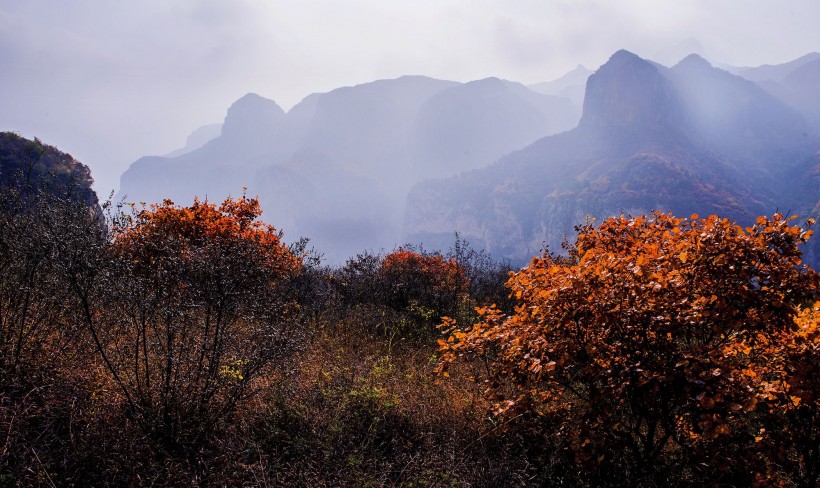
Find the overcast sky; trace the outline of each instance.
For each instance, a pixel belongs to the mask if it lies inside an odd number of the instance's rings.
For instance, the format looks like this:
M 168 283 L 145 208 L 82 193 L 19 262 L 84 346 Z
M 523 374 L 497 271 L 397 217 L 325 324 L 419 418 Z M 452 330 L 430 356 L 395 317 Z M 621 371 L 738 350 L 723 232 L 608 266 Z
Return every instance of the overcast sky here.
M 680 43 L 698 41 L 709 60 L 740 66 L 781 63 L 820 49 L 820 0 L 359 0 L 72 0 L 0 0 L 0 130 L 11 130 L 56 146 L 91 166 L 101 197 L 118 186 L 119 176 L 132 161 L 143 155 L 162 154 L 183 146 L 186 136 L 198 126 L 221 121 L 230 103 L 249 91 L 276 100 L 286 111 L 309 93 L 412 73 L 463 82 L 493 76 L 529 83 L 551 80 L 581 64 L 594 69 L 621 47 L 665 63 Z

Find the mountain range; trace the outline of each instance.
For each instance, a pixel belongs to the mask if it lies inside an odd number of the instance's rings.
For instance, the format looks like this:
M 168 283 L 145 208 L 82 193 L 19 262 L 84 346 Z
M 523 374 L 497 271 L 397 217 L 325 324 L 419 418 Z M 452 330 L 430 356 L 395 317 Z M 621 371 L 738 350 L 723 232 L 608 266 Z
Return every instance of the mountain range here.
M 129 201 L 160 201 L 167 198 L 183 203 L 197 196 L 218 200 L 243 190 L 259 195 L 265 210 L 265 218 L 285 228 L 290 236 L 308 235 L 330 260 L 341 260 L 366 248 L 393 247 L 399 242 L 406 195 L 413 184 L 429 178 L 446 177 L 484 166 L 506 154 L 548 135 L 573 128 L 580 117 L 580 109 L 565 98 L 537 93 L 520 84 L 495 78 L 459 83 L 417 76 L 407 76 L 392 80 L 383 80 L 309 96 L 286 113 L 273 101 L 251 93 L 239 99 L 228 110 L 219 136 L 188 153 L 140 158 L 122 175 L 120 194 Z
M 623 212 L 632 215 L 646 214 L 656 209 L 682 216 L 717 214 L 747 225 L 757 216 L 780 210 L 806 216 L 818 214 L 818 137 L 809 130 L 804 116 L 753 82 L 714 67 L 697 55 L 689 56 L 670 69 L 624 51 L 618 51 L 587 82 L 583 116 L 578 126 L 569 132 L 544 138 L 481 169 L 453 178 L 424 183 L 412 189 L 408 198 L 405 239 L 415 242 L 422 241 L 435 247 L 446 244 L 453 229 L 493 254 L 519 261 L 546 248 L 558 251 L 565 236 L 572 234 L 573 227 L 589 218 L 600 219 Z M 807 258 L 816 260 L 818 246 L 813 243 Z
M 190 200 L 196 195 L 214 200 L 243 191 L 260 196 L 266 220 L 284 228 L 288 237 L 309 236 L 330 262 L 339 262 L 361 250 L 395 246 L 403 242 L 423 243 L 430 248 L 446 248 L 452 243 L 454 231 L 497 256 L 522 263 L 546 246 L 555 250 L 578 222 L 623 213 L 640 214 L 659 208 L 680 215 L 715 213 L 745 223 L 776 210 L 817 217 L 820 212 L 820 123 L 820 78 L 820 55 L 814 53 L 782 65 L 753 68 L 717 68 L 698 55 L 690 55 L 670 68 L 621 50 L 594 72 L 581 66 L 555 81 L 527 86 L 493 77 L 464 84 L 411 75 L 310 95 L 286 113 L 273 101 L 250 93 L 232 104 L 221 126 L 208 126 L 191 135 L 186 148 L 166 156 L 140 158 L 122 175 L 121 194 L 129 201 Z M 817 262 L 818 246 L 815 242 L 806 250 L 809 261 Z

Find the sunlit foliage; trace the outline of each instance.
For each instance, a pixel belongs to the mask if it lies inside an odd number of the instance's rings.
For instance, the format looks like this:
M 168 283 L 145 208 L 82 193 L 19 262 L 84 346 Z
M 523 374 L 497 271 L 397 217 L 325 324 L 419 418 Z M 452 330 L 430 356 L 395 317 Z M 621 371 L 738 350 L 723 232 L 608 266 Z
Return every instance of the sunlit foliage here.
M 463 270 L 454 259 L 449 259 L 437 254 L 426 255 L 410 250 L 400 248 L 384 257 L 379 270 L 379 275 L 386 285 L 388 294 L 387 304 L 397 310 L 405 310 L 411 307 L 426 309 L 433 315 L 425 320 L 439 320 L 441 313 L 451 313 L 459 298 L 465 296 L 468 291 L 468 285 Z
M 817 338 L 811 313 L 800 310 L 818 299 L 818 274 L 801 263 L 799 247 L 813 232 L 793 225 L 780 214 L 761 219 L 746 229 L 719 217 L 680 219 L 658 212 L 649 217 L 607 219 L 600 226 L 582 225 L 566 259 L 543 255 L 509 279 L 508 286 L 518 303 L 514 313 L 506 316 L 494 307 L 480 309 L 481 322 L 462 328 L 449 319 L 442 326 L 452 333 L 439 343 L 443 355 L 438 371 L 445 375 L 452 362 L 476 356 L 487 361 L 487 392 L 494 400 L 496 413 L 528 412 L 544 419 L 546 430 L 571 452 L 575 462 L 590 470 L 621 476 L 631 471 L 648 476 L 672 475 L 669 466 L 704 463 L 702 470 L 716 477 L 750 476 L 743 451 L 755 451 L 761 420 L 769 411 L 778 417 L 809 403 L 809 413 L 795 415 L 804 421 L 785 442 L 792 444 L 802 437 L 814 448 L 787 454 L 797 458 L 794 476 L 811 469 L 815 480 L 818 435 L 816 365 Z M 773 476 L 765 462 L 761 464 L 762 476 Z
M 289 319 L 295 311 L 295 303 L 288 298 L 287 279 L 300 271 L 300 260 L 289 251 L 274 228 L 255 219 L 261 214 L 258 201 L 244 196 L 226 200 L 220 205 L 195 200 L 191 207 L 179 207 L 168 201 L 114 219 L 112 257 L 103 273 L 98 274 L 99 293 L 90 299 L 91 309 L 86 319 L 98 349 L 135 419 L 152 435 L 175 450 L 194 444 L 252 390 L 253 379 L 263 372 L 272 376 L 293 347 L 297 330 Z

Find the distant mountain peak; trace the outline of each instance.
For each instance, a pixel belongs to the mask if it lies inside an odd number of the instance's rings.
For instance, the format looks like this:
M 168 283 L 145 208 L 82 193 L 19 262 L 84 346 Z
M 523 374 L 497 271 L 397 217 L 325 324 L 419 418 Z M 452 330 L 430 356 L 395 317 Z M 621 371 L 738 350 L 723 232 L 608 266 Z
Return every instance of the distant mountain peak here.
M 272 101 L 254 92 L 248 92 L 237 100 L 234 104 L 243 103 L 247 101 L 256 101 L 263 100 Z
M 479 80 L 471 81 L 464 84 L 469 85 L 485 85 L 496 86 L 501 85 L 509 83 L 497 77 L 488 77 Z
M 590 127 L 654 127 L 680 115 L 679 104 L 669 80 L 661 73 L 656 65 L 626 50 L 619 50 L 610 57 L 609 61 L 588 78 L 583 113 L 580 125 Z
M 769 64 L 753 67 L 727 67 L 728 70 L 745 78 L 755 82 L 770 80 L 781 81 L 793 71 L 806 64 L 820 59 L 820 53 L 816 52 L 811 52 L 785 63 L 773 65 Z
M 255 93 L 248 93 L 235 101 L 229 108 L 222 129 L 222 135 L 230 137 L 244 137 L 248 134 L 264 134 L 266 130 L 276 129 L 283 121 L 286 115 L 283 109 L 272 100 L 263 97 Z
M 681 68 L 686 69 L 697 68 L 701 69 L 706 68 L 713 68 L 713 66 L 705 59 L 697 53 L 692 53 L 684 58 L 673 67 L 673 69 Z
M 637 62 L 641 62 L 646 63 L 646 60 L 633 53 L 625 49 L 621 49 L 616 51 L 602 67 L 616 63 Z
M 680 62 L 685 57 L 691 53 L 695 53 L 701 56 L 706 56 L 703 45 L 696 39 L 691 37 L 675 44 L 670 44 L 661 48 L 650 57 L 665 66 L 671 66 Z
M 550 81 L 533 84 L 528 86 L 529 89 L 542 94 L 564 97 L 570 99 L 574 105 L 581 108 L 583 104 L 583 99 L 584 91 L 587 79 L 593 72 L 580 63 L 573 70 L 566 73 L 560 77 Z
M 229 107 L 226 119 L 226 124 L 233 115 L 243 114 L 254 111 L 259 112 L 265 111 L 271 113 L 278 113 L 285 114 L 284 110 L 274 101 L 263 97 L 255 93 L 250 92 L 244 95 L 237 100 Z

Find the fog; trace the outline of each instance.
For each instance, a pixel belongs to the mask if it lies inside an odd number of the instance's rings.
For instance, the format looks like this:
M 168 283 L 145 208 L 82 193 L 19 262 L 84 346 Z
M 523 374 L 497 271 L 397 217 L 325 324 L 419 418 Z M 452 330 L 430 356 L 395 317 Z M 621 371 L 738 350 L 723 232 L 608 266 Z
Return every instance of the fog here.
M 584 1 L 458 2 L 450 0 L 386 2 L 373 0 L 289 2 L 250 0 L 151 0 L 121 3 L 102 0 L 5 2 L 0 2 L 0 130 L 10 130 L 56 145 L 91 166 L 101 195 L 117 187 L 120 175 L 132 161 L 146 154 L 166 154 L 185 145 L 188 134 L 201 125 L 222 122 L 227 106 L 249 91 L 274 100 L 286 110 L 309 94 L 347 85 L 411 74 L 464 82 L 494 76 L 529 84 L 551 80 L 580 65 L 596 68 L 614 51 L 623 47 L 646 57 L 669 58 L 681 54 L 677 47 L 697 45 L 710 61 L 740 66 L 782 62 L 819 48 L 820 38 L 814 21 L 820 17 L 820 4 L 814 0 L 788 2 L 703 0 L 659 4 L 653 1 Z M 657 59 L 671 64 L 675 59 Z

